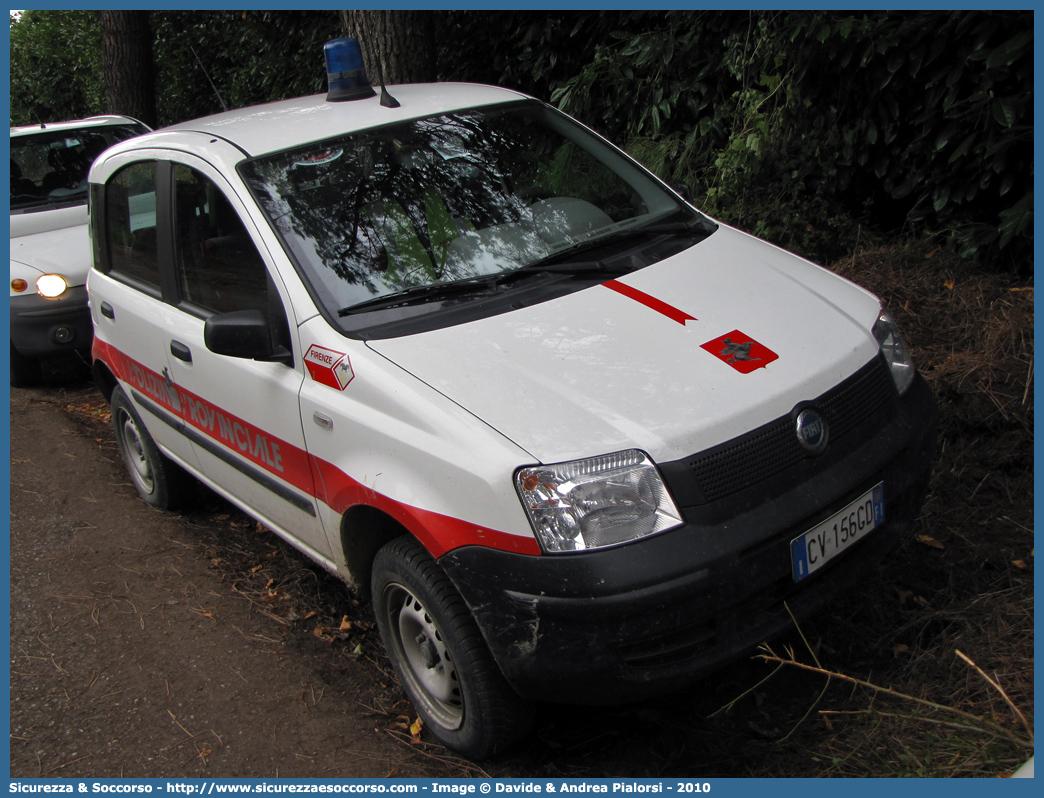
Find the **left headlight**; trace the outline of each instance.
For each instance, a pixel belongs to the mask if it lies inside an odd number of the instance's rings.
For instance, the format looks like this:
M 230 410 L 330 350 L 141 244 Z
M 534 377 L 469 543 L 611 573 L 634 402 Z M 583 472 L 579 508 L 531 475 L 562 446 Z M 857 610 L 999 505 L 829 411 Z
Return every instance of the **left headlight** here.
M 521 468 L 515 475 L 516 488 L 543 550 L 548 553 L 568 552 L 616 545 L 679 526 L 683 521 L 655 466 L 645 453 L 637 450 L 628 451 L 564 463 Z
M 873 329 L 873 333 L 888 364 L 899 395 L 903 395 L 912 383 L 915 373 L 915 368 L 912 358 L 895 322 L 887 309 L 883 305 Z
M 62 295 L 68 289 L 68 284 L 65 278 L 60 275 L 54 274 L 41 275 L 36 282 L 37 292 L 42 296 L 48 298 L 56 298 Z

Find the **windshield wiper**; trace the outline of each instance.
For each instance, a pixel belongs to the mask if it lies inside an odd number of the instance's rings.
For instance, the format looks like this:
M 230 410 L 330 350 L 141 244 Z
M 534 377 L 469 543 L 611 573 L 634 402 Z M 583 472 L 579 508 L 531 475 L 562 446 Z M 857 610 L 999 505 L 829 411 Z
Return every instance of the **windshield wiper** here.
M 660 222 L 638 227 L 631 227 L 606 234 L 600 237 L 583 240 L 548 255 L 522 268 L 527 271 L 535 271 L 546 270 L 561 264 L 564 270 L 572 270 L 575 266 L 579 271 L 588 268 L 590 264 L 597 264 L 605 270 L 599 261 L 585 261 L 567 264 L 562 262 L 578 254 L 616 242 L 653 235 L 676 234 L 689 234 L 701 239 L 718 229 L 716 225 L 702 217 L 697 217 L 686 221 Z
M 42 208 L 46 207 L 57 208 L 83 204 L 87 198 L 87 191 L 58 196 L 47 196 L 41 197 L 37 195 L 17 194 L 11 195 L 10 205 L 12 210 L 17 211 Z
M 465 293 L 483 288 L 496 281 L 499 274 L 484 275 L 455 281 L 414 286 L 387 294 L 380 295 L 344 308 L 338 311 L 338 317 L 345 317 L 359 313 L 402 306 L 441 298 L 461 293 Z
M 545 260 L 499 273 L 480 275 L 455 281 L 415 286 L 372 298 L 339 310 L 337 315 L 344 317 L 367 311 L 392 308 L 437 299 L 490 287 L 498 288 L 517 279 L 535 273 L 556 273 L 572 275 L 581 275 L 590 273 L 609 274 L 609 270 L 600 261 L 588 260 L 562 264 L 550 263 Z
M 597 238 L 581 241 L 521 267 L 497 273 L 481 275 L 454 281 L 414 286 L 368 299 L 339 310 L 338 317 L 345 317 L 361 313 L 416 304 L 493 287 L 498 288 L 519 278 L 536 273 L 554 273 L 581 277 L 592 274 L 606 275 L 630 272 L 634 267 L 629 265 L 625 268 L 611 268 L 598 259 L 568 260 L 577 254 L 617 241 L 653 235 L 676 234 L 689 234 L 703 239 L 718 227 L 701 216 L 682 222 L 662 222 L 617 231 Z
M 601 260 L 593 260 L 571 261 L 563 263 L 558 261 L 558 252 L 529 264 L 496 275 L 495 281 L 499 285 L 526 274 L 538 273 L 556 273 L 574 275 L 582 275 L 592 273 L 606 274 L 610 271 Z M 570 247 L 570 252 L 575 254 L 575 250 Z

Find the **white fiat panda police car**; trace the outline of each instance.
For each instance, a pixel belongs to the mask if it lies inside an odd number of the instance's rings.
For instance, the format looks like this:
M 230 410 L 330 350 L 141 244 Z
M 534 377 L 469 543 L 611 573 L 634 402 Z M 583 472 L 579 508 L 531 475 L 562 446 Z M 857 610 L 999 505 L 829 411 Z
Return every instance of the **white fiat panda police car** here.
M 673 689 L 740 655 L 824 603 L 886 554 L 914 521 L 925 489 L 934 442 L 935 404 L 888 313 L 876 297 L 815 265 L 701 215 L 621 151 L 549 106 L 513 91 L 476 85 L 407 85 L 371 90 L 354 39 L 327 44 L 331 93 L 234 111 L 169 127 L 109 149 L 90 171 L 94 266 L 89 285 L 95 334 L 94 364 L 130 474 L 145 501 L 166 508 L 183 500 L 186 473 L 206 483 L 358 590 L 368 591 L 388 654 L 428 730 L 447 745 L 480 758 L 526 730 L 528 701 L 619 702 Z

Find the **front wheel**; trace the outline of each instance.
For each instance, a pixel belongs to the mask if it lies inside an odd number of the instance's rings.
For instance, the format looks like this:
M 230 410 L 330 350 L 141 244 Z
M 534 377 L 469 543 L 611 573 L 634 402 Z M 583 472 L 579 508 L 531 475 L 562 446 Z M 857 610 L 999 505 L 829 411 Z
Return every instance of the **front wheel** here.
M 504 748 L 527 731 L 531 722 L 528 704 L 510 689 L 497 667 L 469 611 L 453 584 L 415 539 L 402 536 L 385 545 L 377 554 L 373 568 L 372 591 L 377 624 L 391 661 L 404 688 L 429 731 L 445 745 L 479 760 Z

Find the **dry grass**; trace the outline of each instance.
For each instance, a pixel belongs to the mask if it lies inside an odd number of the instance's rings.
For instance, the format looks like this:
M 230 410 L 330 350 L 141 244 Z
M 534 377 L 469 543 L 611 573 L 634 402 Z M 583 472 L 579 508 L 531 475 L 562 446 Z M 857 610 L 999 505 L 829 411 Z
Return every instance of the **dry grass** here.
M 849 653 L 848 661 L 835 659 L 834 668 L 873 683 L 879 673 L 888 687 L 913 699 L 911 707 L 858 692 L 837 697 L 840 710 L 823 702 L 816 712 L 833 733 L 814 747 L 820 770 L 799 775 L 867 775 L 994 776 L 1010 771 L 1028 757 L 1025 742 L 1032 739 L 1033 695 L 1033 288 L 1002 275 L 976 273 L 946 251 L 927 252 L 911 244 L 905 248 L 863 252 L 834 266 L 835 270 L 885 298 L 912 348 L 917 364 L 935 391 L 940 407 L 939 455 L 917 536 L 905 546 L 892 586 L 898 597 L 891 610 L 854 609 L 849 634 L 865 638 L 865 644 L 827 638 L 828 644 Z M 929 701 L 1012 733 L 984 734 L 938 721 L 917 701 Z

